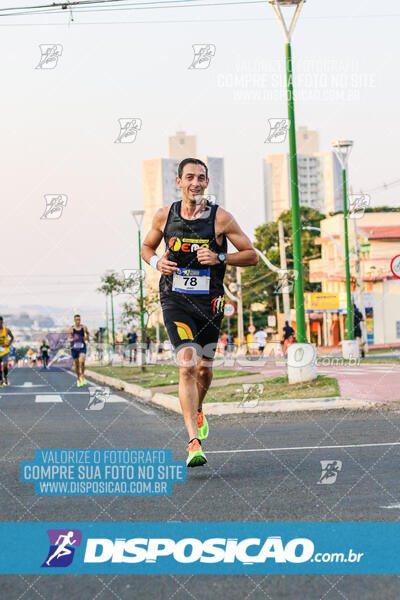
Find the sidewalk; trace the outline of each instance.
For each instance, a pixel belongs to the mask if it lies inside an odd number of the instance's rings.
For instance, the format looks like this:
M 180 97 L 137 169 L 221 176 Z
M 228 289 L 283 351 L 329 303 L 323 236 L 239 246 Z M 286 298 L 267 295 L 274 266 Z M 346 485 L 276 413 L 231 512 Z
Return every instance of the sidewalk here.
M 354 365 L 350 366 L 344 365 L 322 365 L 318 367 L 318 374 L 325 374 L 337 378 L 342 397 L 352 398 L 358 400 L 363 400 L 381 404 L 394 404 L 400 401 L 400 365 L 386 364 L 368 364 Z M 277 375 L 276 371 L 279 370 L 279 375 L 284 375 L 288 372 L 286 365 L 281 364 L 277 365 L 266 365 L 263 367 L 246 367 L 247 370 L 254 370 L 269 378 Z

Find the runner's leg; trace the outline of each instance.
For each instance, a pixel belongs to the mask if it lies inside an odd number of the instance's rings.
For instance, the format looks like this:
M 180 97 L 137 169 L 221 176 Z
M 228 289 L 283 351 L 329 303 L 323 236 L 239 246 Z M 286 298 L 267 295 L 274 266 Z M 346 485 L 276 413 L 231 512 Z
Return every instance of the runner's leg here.
M 84 377 L 85 365 L 85 359 L 86 355 L 84 353 L 80 353 L 79 356 L 80 371 L 81 377 Z
M 201 411 L 202 407 L 203 401 L 210 386 L 213 378 L 213 374 L 212 367 L 213 361 L 209 359 L 203 359 L 198 364 L 196 377 L 197 381 L 198 397 L 198 410 Z
M 78 379 L 80 379 L 80 371 L 79 358 L 74 358 L 74 363 L 75 369 L 77 376 Z
M 199 398 L 196 375 L 197 371 L 197 356 L 195 348 L 190 346 L 186 346 L 177 351 L 177 357 L 179 368 L 179 399 L 185 424 L 190 440 L 197 438 L 198 433 L 197 416 L 197 411 L 199 404 Z
M 3 361 L 3 376 L 5 381 L 9 380 L 8 379 L 8 358 L 6 357 Z

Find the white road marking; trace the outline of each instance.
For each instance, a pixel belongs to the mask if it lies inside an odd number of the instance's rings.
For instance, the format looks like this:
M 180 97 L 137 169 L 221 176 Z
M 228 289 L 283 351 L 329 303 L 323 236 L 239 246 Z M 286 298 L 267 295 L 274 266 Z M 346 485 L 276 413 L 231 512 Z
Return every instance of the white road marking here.
M 62 397 L 58 394 L 44 394 L 40 395 L 36 395 L 35 398 L 35 403 L 39 403 L 62 402 Z
M 106 400 L 106 404 L 111 403 L 128 403 L 128 400 L 127 400 L 122 397 L 115 394 L 111 394 L 109 398 Z
M 246 449 L 232 450 L 207 450 L 207 454 L 228 453 L 264 452 L 282 451 L 301 450 L 306 450 L 329 449 L 352 448 L 370 447 L 389 446 L 400 446 L 400 442 L 383 442 L 381 443 L 352 444 L 340 445 L 312 446 L 291 447 L 269 448 Z
M 48 402 L 63 402 L 61 396 L 66 395 L 81 395 L 89 397 L 88 389 L 84 391 L 61 391 L 57 394 L 48 393 L 44 392 L 43 394 L 39 395 L 35 395 L 35 402 L 41 403 Z M 112 393 L 110 397 L 105 404 L 112 403 L 122 403 L 129 404 L 141 412 L 145 414 L 155 414 L 153 410 L 149 409 L 142 408 L 139 403 L 132 400 L 128 400 L 120 396 Z M 12 392 L 0 393 L 0 399 L 3 399 L 7 396 L 13 395 L 18 396 L 28 396 L 33 397 L 33 394 L 29 392 L 24 392 Z M 43 399 L 49 396 L 55 396 L 60 399 L 55 400 L 47 399 Z M 39 400 L 36 398 L 42 398 Z
M 380 508 L 389 509 L 400 509 L 400 503 L 398 504 L 397 504 L 386 506 L 380 506 Z
M 0 392 L 0 397 L 5 397 L 10 395 L 25 396 L 25 395 L 29 396 L 33 396 L 33 393 L 29 392 L 5 392 L 7 393 Z M 72 391 L 62 392 L 62 391 L 57 393 L 67 395 L 75 394 L 80 395 L 87 395 L 87 392 L 79 392 L 75 391 L 71 392 Z M 43 392 L 43 395 L 48 394 L 48 392 Z
M 46 384 L 34 384 L 31 382 L 27 381 L 26 383 L 25 381 L 23 385 L 13 385 L 13 387 L 27 388 L 38 387 L 45 387 Z

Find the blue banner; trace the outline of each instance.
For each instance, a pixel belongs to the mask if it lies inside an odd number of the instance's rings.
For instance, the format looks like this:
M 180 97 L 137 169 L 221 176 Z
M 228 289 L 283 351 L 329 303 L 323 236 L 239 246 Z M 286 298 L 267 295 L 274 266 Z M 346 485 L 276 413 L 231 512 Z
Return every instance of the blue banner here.
M 400 523 L 324 523 L 200 522 L 124 523 L 100 522 L 42 523 L 2 522 L 0 526 L 2 549 L 0 556 L 0 574 L 179 574 L 323 574 L 400 574 Z
M 171 495 L 173 487 L 172 483 L 184 482 L 186 478 L 186 464 L 182 461 L 173 461 L 172 451 L 164 449 L 37 449 L 35 453 L 35 460 L 21 462 L 20 471 L 21 482 L 33 482 L 36 495 L 56 495 L 60 496 L 83 495 Z

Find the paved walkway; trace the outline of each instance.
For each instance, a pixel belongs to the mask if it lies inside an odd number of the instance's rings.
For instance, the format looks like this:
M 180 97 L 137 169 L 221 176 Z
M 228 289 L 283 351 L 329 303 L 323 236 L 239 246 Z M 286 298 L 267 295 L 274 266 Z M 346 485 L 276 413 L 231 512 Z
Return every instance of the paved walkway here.
M 323 374 L 337 378 L 339 385 L 342 397 L 364 400 L 382 403 L 393 403 L 400 402 L 400 365 L 386 364 L 362 364 L 349 366 L 341 365 L 332 365 L 330 366 L 322 365 L 318 367 L 318 374 Z M 286 365 L 281 365 L 269 364 L 262 367 L 246 367 L 246 370 L 255 370 L 261 373 L 268 378 L 286 374 L 287 370 Z

